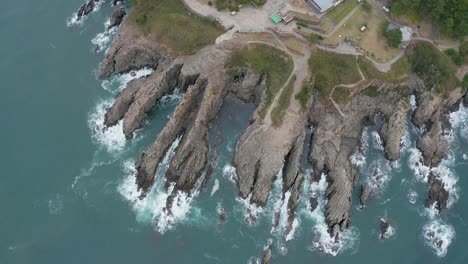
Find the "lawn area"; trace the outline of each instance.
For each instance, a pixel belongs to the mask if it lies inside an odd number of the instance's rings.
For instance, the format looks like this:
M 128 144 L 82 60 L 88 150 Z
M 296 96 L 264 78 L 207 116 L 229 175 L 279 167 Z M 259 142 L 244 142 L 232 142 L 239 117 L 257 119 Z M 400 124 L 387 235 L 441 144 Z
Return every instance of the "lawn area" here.
M 293 66 L 293 61 L 291 57 L 283 52 L 271 46 L 259 44 L 250 45 L 246 48 L 235 52 L 225 68 L 250 67 L 254 72 L 261 74 L 265 74 L 267 78 L 267 89 L 265 95 L 266 97 L 264 101 L 265 103 L 259 113 L 263 119 L 276 94 L 286 82 L 292 72 Z
M 304 85 L 303 89 L 296 96 L 304 106 L 304 102 L 307 102 L 308 98 L 312 92 L 316 92 L 320 97 L 323 102 L 327 101 L 329 97 L 333 87 L 339 84 L 350 84 L 358 82 L 361 78 L 358 70 L 355 56 L 351 55 L 346 55 L 331 53 L 319 50 L 315 51 L 309 59 L 309 63 L 311 72 L 311 82 L 313 86 L 312 90 L 308 85 Z
M 382 62 L 389 61 L 400 53 L 400 49 L 390 47 L 387 42 L 386 38 L 383 36 L 382 25 L 385 21 L 385 17 L 376 10 L 367 11 L 361 8 L 340 28 L 331 36 L 326 41 L 326 43 L 334 45 L 341 43 L 346 37 L 355 43 L 372 57 L 377 60 Z M 365 24 L 367 28 L 365 32 L 361 32 L 360 29 Z
M 335 102 L 339 104 L 345 105 L 349 103 L 350 99 L 350 89 L 345 87 L 336 87 L 333 93 L 332 97 Z
M 158 43 L 164 46 L 177 55 L 188 55 L 207 45 L 214 43 L 216 38 L 224 32 L 217 24 L 206 19 L 202 19 L 190 13 L 185 7 L 180 0 L 132 0 L 132 9 L 128 18 L 133 22 L 147 34 L 153 36 Z
M 271 114 L 271 118 L 273 126 L 277 127 L 281 126 L 281 125 L 283 121 L 286 109 L 289 107 L 291 97 L 293 93 L 294 89 L 294 85 L 296 80 L 296 76 L 294 75 L 290 80 L 288 84 L 283 90 L 276 104 L 272 110 Z
M 358 56 L 358 64 L 362 72 L 367 79 L 378 79 L 389 82 L 396 83 L 403 81 L 404 77 L 408 77 L 411 72 L 411 63 L 407 56 L 404 56 L 394 63 L 391 68 L 389 72 L 381 72 L 376 69 L 372 62 L 362 56 Z
M 335 25 L 337 24 L 356 7 L 359 3 L 357 0 L 345 0 L 345 1 L 334 8 L 329 12 L 325 15 L 325 16 L 335 23 Z

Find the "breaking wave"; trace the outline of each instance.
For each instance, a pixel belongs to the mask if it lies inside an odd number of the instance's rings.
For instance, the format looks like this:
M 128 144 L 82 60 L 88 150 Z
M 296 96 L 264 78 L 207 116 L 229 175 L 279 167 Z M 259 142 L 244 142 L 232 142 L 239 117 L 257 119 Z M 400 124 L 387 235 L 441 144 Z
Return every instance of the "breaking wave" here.
M 91 41 L 91 43 L 95 45 L 95 52 L 98 53 L 104 51 L 107 47 L 111 40 L 114 35 L 116 34 L 118 27 L 113 27 L 109 29 L 107 28 L 110 24 L 110 19 L 107 19 L 105 23 L 104 22 L 105 30 L 106 31 L 97 34 Z
M 354 249 L 358 246 L 359 238 L 359 232 L 357 228 L 352 227 L 344 231 L 338 231 L 336 234 L 332 235 L 328 232 L 328 227 L 325 220 L 325 208 L 326 204 L 325 193 L 328 185 L 325 174 L 322 174 L 319 181 L 310 183 L 307 176 L 303 186 L 318 200 L 318 207 L 312 212 L 309 204 L 301 213 L 304 214 L 313 221 L 313 241 L 310 249 L 313 251 L 317 251 L 334 256 L 344 252 L 345 251 Z
M 177 223 L 187 220 L 187 215 L 194 210 L 191 205 L 194 199 L 199 194 L 197 189 L 190 195 L 184 192 L 180 191 L 173 192 L 176 184 L 171 184 L 167 189 L 164 187 L 166 180 L 164 176 L 174 155 L 182 137 L 178 137 L 173 143 L 167 152 L 157 171 L 154 184 L 152 189 L 145 198 L 140 199 L 141 192 L 137 187 L 135 180 L 136 171 L 133 160 L 124 161 L 124 169 L 127 175 L 128 175 L 120 185 L 118 189 L 122 196 L 127 199 L 131 203 L 139 221 L 147 223 L 154 223 L 156 231 L 163 234 L 170 230 L 172 230 Z M 172 204 L 168 206 L 167 201 L 171 194 L 173 197 Z
M 86 16 L 82 16 L 80 20 L 78 17 L 78 12 L 73 13 L 68 19 L 67 17 L 66 23 L 68 27 L 76 26 L 81 25 L 86 20 L 88 16 L 98 11 L 103 3 L 106 1 L 104 0 L 100 0 L 102 1 L 95 2 L 95 6 L 92 12 Z
M 101 86 L 107 91 L 115 95 L 122 91 L 127 85 L 130 81 L 144 77 L 145 77 L 153 73 L 154 70 L 149 68 L 141 68 L 143 69 L 128 72 L 123 74 L 117 75 L 108 80 L 106 80 L 102 81 Z
M 425 244 L 429 246 L 438 257 L 444 257 L 447 253 L 449 247 L 455 237 L 455 231 L 453 227 L 449 224 L 444 222 L 440 217 L 437 210 L 434 207 L 426 209 L 426 213 L 430 220 L 424 225 L 423 230 L 423 237 Z
M 97 105 L 91 114 L 88 120 L 88 125 L 92 132 L 92 139 L 97 143 L 105 147 L 108 152 L 116 152 L 120 151 L 125 147 L 126 143 L 126 138 L 123 132 L 123 122 L 121 119 L 116 125 L 112 127 L 107 127 L 104 123 L 106 110 L 113 104 L 113 99 L 109 99 L 103 101 Z

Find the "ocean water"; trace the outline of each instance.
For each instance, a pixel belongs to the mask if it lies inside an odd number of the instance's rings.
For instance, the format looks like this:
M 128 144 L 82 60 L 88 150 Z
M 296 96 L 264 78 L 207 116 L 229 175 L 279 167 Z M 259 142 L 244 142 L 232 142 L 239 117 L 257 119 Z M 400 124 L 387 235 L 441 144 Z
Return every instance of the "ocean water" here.
M 237 140 L 247 125 L 253 106 L 231 99 L 225 104 L 210 133 L 211 150 L 216 168 L 207 186 L 191 198 L 180 193 L 172 216 L 165 215 L 163 202 L 166 196 L 163 174 L 172 152 L 165 157 L 154 188 L 146 199 L 138 202 L 132 176 L 134 172 L 133 163 L 155 138 L 169 119 L 182 95 L 178 93 L 165 97 L 152 113 L 144 129 L 139 130 L 134 140 L 126 141 L 118 125 L 111 129 L 103 130 L 103 111 L 132 77 L 129 73 L 102 82 L 95 79 L 95 73 L 114 32 L 105 32 L 105 25 L 112 10 L 109 0 L 105 1 L 98 10 L 81 23 L 74 23 L 73 14 L 84 1 L 45 0 L 41 1 L 4 1 L 0 10 L 0 70 L 2 93 L 0 115 L 2 123 L 0 198 L 2 209 L 0 216 L 0 263 L 11 264 L 21 263 L 48 264 L 71 263 L 248 263 L 262 257 L 265 246 L 272 242 L 274 263 L 468 263 L 468 217 L 467 180 L 468 162 L 463 155 L 468 153 L 468 110 L 464 108 L 450 116 L 455 129 L 448 135 L 452 144 L 450 157 L 435 171 L 450 188 L 450 209 L 440 215 L 423 207 L 427 191 L 426 180 L 428 169 L 418 163 L 419 155 L 414 142 L 420 132 L 408 122 L 401 159 L 392 165 L 384 159 L 377 126 L 365 129 L 361 152 L 356 152 L 352 159 L 362 168 L 360 182 L 371 182 L 373 194 L 362 212 L 358 207 L 359 189 L 355 192 L 352 213 L 352 228 L 342 235 L 342 243 L 337 244 L 327 235 L 323 212 L 326 201 L 321 197 L 326 187 L 326 180 L 315 183 L 306 178 L 293 231 L 285 237 L 288 194 L 281 196 L 281 182 L 277 179 L 266 208 L 257 208 L 238 198 L 235 183 L 235 171 L 230 164 Z M 393 231 L 386 240 L 379 240 L 380 218 L 389 219 Z M 319 196 L 319 209 L 311 213 L 307 205 L 311 194 Z M 248 211 L 257 216 L 257 223 L 250 224 L 246 217 Z M 226 222 L 220 222 L 218 215 L 221 210 L 226 214 Z M 152 72 L 142 68 L 136 76 L 144 76 Z M 272 227 L 275 215 L 279 215 L 279 225 Z M 96 44 L 102 45 L 96 54 Z M 310 175 L 308 168 L 305 163 L 306 174 Z M 177 150 L 177 140 L 172 147 Z

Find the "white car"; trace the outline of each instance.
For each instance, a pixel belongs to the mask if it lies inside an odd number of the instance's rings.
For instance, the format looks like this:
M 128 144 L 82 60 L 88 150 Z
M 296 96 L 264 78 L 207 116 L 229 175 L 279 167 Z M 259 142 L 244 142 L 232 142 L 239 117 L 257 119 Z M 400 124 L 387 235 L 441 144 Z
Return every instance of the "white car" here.
M 390 11 L 389 7 L 383 6 L 383 10 L 388 13 L 389 11 L 390 13 Z

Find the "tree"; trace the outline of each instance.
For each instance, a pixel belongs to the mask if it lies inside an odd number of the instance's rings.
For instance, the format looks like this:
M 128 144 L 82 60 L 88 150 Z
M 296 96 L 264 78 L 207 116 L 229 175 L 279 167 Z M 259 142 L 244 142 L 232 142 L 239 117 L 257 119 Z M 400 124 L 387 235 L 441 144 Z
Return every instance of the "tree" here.
M 402 40 L 402 33 L 400 29 L 398 27 L 397 29 L 387 30 L 385 33 L 385 35 L 387 39 L 388 44 L 392 47 L 397 47 L 401 44 Z

